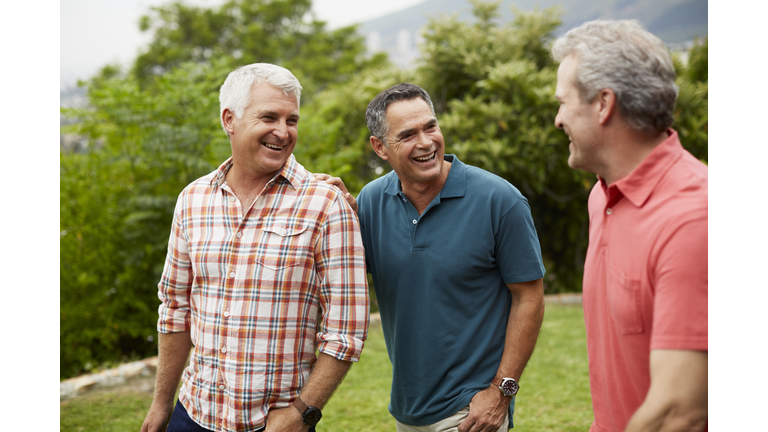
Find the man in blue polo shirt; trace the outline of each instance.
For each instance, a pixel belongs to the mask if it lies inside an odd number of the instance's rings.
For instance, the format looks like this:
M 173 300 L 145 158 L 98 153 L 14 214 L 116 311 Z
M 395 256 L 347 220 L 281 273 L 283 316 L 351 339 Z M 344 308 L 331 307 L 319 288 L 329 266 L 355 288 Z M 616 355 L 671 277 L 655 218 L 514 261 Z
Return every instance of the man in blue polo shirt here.
M 397 431 L 505 431 L 511 427 L 518 382 L 536 342 L 544 313 L 542 276 L 544 272 L 538 239 L 527 201 L 514 186 L 498 176 L 461 162 L 456 156 L 443 154 L 445 145 L 428 93 L 414 84 L 399 84 L 380 93 L 367 107 L 366 116 L 372 147 L 381 158 L 389 162 L 394 171 L 366 185 L 357 198 L 368 272 L 372 274 L 388 352 L 394 369 L 389 410 L 397 421 Z M 340 180 L 323 177 L 345 189 Z M 345 194 L 354 208 L 354 197 Z

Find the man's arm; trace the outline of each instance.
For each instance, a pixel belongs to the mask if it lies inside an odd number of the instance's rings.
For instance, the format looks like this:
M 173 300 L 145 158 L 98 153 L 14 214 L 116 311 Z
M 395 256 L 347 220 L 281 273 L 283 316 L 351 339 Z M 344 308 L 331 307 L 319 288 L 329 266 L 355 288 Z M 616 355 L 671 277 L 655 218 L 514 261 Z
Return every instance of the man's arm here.
M 701 351 L 673 350 L 652 350 L 650 358 L 651 385 L 645 400 L 629 421 L 625 432 L 656 431 L 660 432 L 683 431 L 702 432 L 707 424 L 708 407 L 708 353 Z
M 543 279 L 536 280 L 522 283 L 506 284 L 512 295 L 512 302 L 507 327 L 504 349 L 500 365 L 497 371 L 496 375 L 500 377 L 509 377 L 519 381 L 523 371 L 533 351 L 538 337 L 544 314 Z M 458 427 L 458 432 L 496 431 L 501 427 L 507 413 L 511 398 L 503 396 L 497 387 L 490 387 L 475 394 L 470 403 L 470 414 Z
M 141 428 L 141 432 L 161 432 L 165 431 L 174 406 L 174 397 L 192 345 L 190 337 L 190 330 L 176 333 L 159 333 L 158 344 L 158 363 L 153 402 Z
M 339 360 L 321 352 L 306 384 L 300 394 L 301 399 L 307 406 L 314 406 L 322 409 L 340 384 L 351 366 L 351 362 Z M 291 406 L 286 408 L 274 408 L 269 411 L 267 418 L 267 426 L 265 432 L 300 431 L 307 431 L 309 427 L 303 423 L 303 418 L 295 407 Z

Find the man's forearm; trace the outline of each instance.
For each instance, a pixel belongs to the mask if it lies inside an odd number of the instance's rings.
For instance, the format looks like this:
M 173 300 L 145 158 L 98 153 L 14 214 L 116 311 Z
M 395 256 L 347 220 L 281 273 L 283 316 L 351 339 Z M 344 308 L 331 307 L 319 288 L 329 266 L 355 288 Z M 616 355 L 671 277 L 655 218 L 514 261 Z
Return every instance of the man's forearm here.
M 177 390 L 182 373 L 189 355 L 192 344 L 189 331 L 184 332 L 170 333 L 159 333 L 158 344 L 158 363 L 155 388 L 153 401 L 153 405 L 168 407 L 173 405 L 173 399 Z
M 508 320 L 503 355 L 497 374 L 500 377 L 510 377 L 519 380 L 536 344 L 544 315 L 543 280 L 539 279 L 534 281 L 518 284 L 507 284 L 512 293 L 512 303 Z
M 305 404 L 322 408 L 327 403 L 346 375 L 352 364 L 351 362 L 343 361 L 326 354 L 320 353 L 317 361 L 306 384 L 302 390 L 300 395 Z

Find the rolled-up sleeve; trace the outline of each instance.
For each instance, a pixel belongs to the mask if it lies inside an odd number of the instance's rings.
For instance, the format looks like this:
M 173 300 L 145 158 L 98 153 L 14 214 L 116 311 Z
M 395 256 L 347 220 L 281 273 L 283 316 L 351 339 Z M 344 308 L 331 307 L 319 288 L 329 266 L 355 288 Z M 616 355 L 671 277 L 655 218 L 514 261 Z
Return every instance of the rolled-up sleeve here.
M 183 193 L 177 202 L 170 235 L 167 254 L 162 275 L 158 287 L 158 296 L 161 302 L 158 310 L 159 316 L 157 327 L 159 333 L 171 333 L 185 331 L 190 329 L 190 294 L 193 277 L 186 236 L 181 225 L 181 215 L 183 199 Z
M 320 301 L 323 312 L 322 323 L 316 337 L 319 343 L 319 351 L 340 360 L 358 362 L 367 334 L 369 319 L 369 299 L 365 261 L 365 255 L 357 217 L 347 202 L 339 195 L 333 202 L 327 218 L 315 245 L 316 266 L 320 279 Z

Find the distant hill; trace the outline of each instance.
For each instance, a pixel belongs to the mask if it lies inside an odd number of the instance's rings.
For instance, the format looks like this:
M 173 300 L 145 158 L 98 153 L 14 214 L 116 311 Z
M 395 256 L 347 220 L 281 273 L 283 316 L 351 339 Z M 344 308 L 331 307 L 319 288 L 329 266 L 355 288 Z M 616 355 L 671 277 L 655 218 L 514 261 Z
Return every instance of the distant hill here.
M 524 10 L 533 10 L 537 5 L 541 9 L 558 4 L 566 11 L 558 35 L 572 28 L 592 19 L 637 19 L 650 31 L 669 44 L 680 43 L 692 40 L 696 37 L 706 37 L 708 33 L 708 0 L 502 0 L 499 9 L 501 15 L 500 22 L 508 22 L 513 18 L 512 5 Z M 391 59 L 402 66 L 409 66 L 418 56 L 419 32 L 429 18 L 447 14 L 458 13 L 460 19 L 471 19 L 471 3 L 466 0 L 426 0 L 421 3 L 400 11 L 361 24 L 358 31 L 367 38 L 369 51 L 387 51 Z

